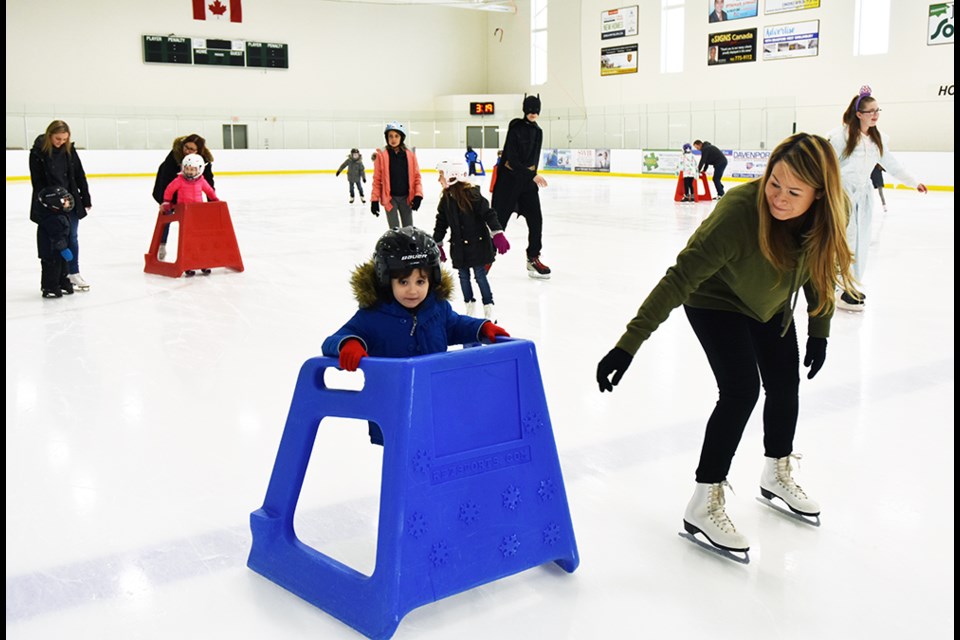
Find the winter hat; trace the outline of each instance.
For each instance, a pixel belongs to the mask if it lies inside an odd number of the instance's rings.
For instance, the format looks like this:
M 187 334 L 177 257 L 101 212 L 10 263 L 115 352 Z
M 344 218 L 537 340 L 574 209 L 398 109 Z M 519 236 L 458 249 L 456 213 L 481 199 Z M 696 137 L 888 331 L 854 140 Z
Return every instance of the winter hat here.
M 523 101 L 523 111 L 524 115 L 532 113 L 539 114 L 541 110 L 541 101 L 538 94 L 537 96 L 526 96 Z

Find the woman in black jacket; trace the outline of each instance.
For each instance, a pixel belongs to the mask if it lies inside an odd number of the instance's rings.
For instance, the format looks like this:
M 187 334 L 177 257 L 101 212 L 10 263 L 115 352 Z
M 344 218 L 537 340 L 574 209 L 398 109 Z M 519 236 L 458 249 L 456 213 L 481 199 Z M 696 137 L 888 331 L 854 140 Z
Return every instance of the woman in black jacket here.
M 713 180 L 716 190 L 716 195 L 714 199 L 718 199 L 724 195 L 725 191 L 721 181 L 723 174 L 728 163 L 726 157 L 721 150 L 709 142 L 705 141 L 697 140 L 693 144 L 694 148 L 701 151 L 701 158 L 699 162 L 698 169 L 701 173 L 705 172 L 707 167 L 712 165 L 714 167 Z
M 79 257 L 78 234 L 79 220 L 86 216 L 92 206 L 86 175 L 72 140 L 69 125 L 61 120 L 54 120 L 48 126 L 45 133 L 37 137 L 29 155 L 29 164 L 32 187 L 30 219 L 39 225 L 46 213 L 38 197 L 41 191 L 48 187 L 63 187 L 74 197 L 75 205 L 67 215 L 70 226 L 67 246 L 72 257 L 67 262 L 68 278 L 74 289 L 82 291 L 89 291 L 89 285 L 79 273 Z M 42 261 L 48 257 L 39 246 L 41 241 L 38 228 L 38 256 Z

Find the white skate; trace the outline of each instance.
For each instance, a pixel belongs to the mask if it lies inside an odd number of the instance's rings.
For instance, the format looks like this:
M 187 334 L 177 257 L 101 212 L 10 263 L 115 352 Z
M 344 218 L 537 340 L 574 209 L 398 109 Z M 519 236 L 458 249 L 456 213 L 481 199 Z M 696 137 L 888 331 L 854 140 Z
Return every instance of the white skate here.
M 809 498 L 800 486 L 792 479 L 792 468 L 790 457 L 798 460 L 802 457 L 798 454 L 793 454 L 780 458 L 765 458 L 764 468 L 761 476 L 760 485 L 761 496 L 756 500 L 790 517 L 814 526 L 820 526 L 820 508 L 817 502 Z M 785 508 L 772 499 L 777 498 L 787 507 Z
M 694 495 L 687 505 L 684 516 L 684 531 L 679 534 L 701 547 L 741 564 L 749 564 L 749 543 L 746 537 L 737 532 L 725 509 L 724 486 L 730 487 L 729 483 L 725 481 L 719 483 L 697 483 Z M 709 544 L 696 537 L 698 533 L 704 536 Z

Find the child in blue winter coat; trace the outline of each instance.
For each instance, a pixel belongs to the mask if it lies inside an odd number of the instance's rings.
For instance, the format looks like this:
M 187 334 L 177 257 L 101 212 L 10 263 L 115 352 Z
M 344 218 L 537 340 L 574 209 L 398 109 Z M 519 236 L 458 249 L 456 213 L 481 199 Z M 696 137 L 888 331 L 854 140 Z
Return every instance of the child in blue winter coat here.
M 453 310 L 448 300 L 453 289 L 453 280 L 449 274 L 441 271 L 439 247 L 427 233 L 412 226 L 389 230 L 378 241 L 372 259 L 356 268 L 351 277 L 351 284 L 360 308 L 347 323 L 323 342 L 322 355 L 339 358 L 340 368 L 355 372 L 363 357 L 407 357 L 445 352 L 450 345 L 485 341 L 493 344 L 497 336 L 510 336 L 507 332 L 492 322 L 460 315 Z M 383 444 L 382 434 L 378 426 L 372 423 L 368 426 L 372 443 Z

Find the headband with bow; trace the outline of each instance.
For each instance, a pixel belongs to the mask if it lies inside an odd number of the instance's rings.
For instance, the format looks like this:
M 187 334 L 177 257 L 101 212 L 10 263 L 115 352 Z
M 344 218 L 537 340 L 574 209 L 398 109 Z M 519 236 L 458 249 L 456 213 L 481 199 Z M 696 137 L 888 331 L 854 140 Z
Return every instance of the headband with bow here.
M 871 97 L 872 91 L 869 85 L 863 85 L 860 89 L 858 97 L 855 104 L 855 110 L 859 111 L 860 102 L 865 98 Z

